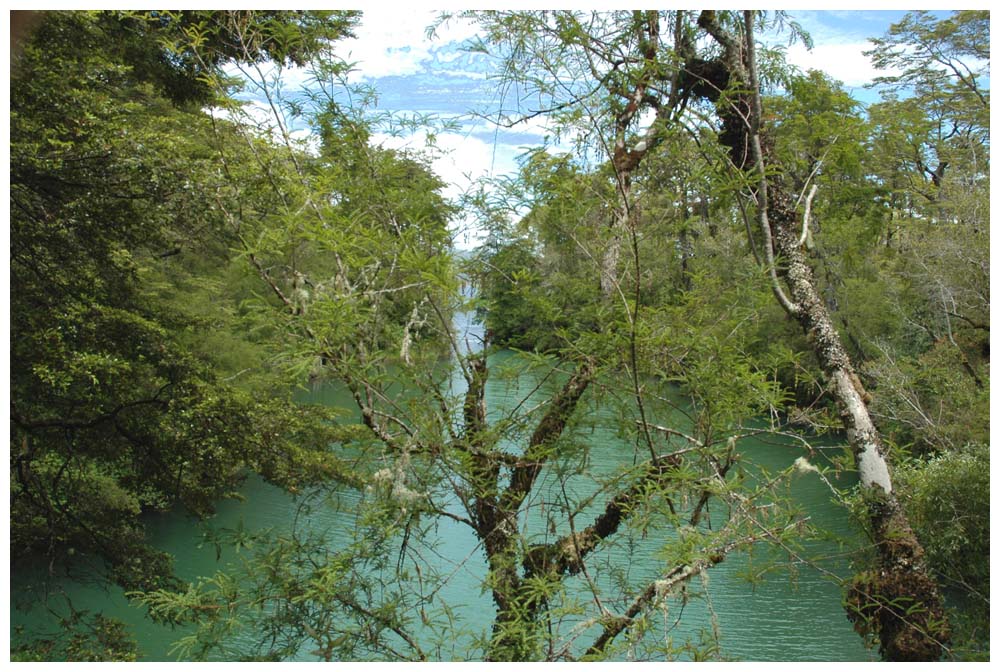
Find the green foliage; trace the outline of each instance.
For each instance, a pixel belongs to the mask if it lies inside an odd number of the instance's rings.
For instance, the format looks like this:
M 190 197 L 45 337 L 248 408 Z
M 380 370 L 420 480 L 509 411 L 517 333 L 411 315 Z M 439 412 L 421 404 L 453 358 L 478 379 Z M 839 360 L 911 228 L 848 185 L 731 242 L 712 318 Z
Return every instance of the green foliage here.
M 222 279 L 231 278 L 236 232 L 228 228 L 226 195 L 206 187 L 219 175 L 218 155 L 213 152 L 213 121 L 202 112 L 179 109 L 160 96 L 161 75 L 137 65 L 133 51 L 141 45 L 149 59 L 161 58 L 175 85 L 201 86 L 195 75 L 163 55 L 154 36 L 116 40 L 136 27 L 132 19 L 112 13 L 47 13 L 14 62 L 11 86 L 11 313 L 12 317 L 11 418 L 11 541 L 14 567 L 39 553 L 54 561 L 79 553 L 95 553 L 107 561 L 111 578 L 129 588 L 175 587 L 170 558 L 146 546 L 139 513 L 182 505 L 199 516 L 212 512 L 214 502 L 236 488 L 248 466 L 289 487 L 341 474 L 336 463 L 327 458 L 327 445 L 338 437 L 329 424 L 331 412 L 291 407 L 288 383 L 259 397 L 266 368 L 229 360 L 214 344 L 236 345 L 252 360 L 266 360 L 266 352 L 241 328 L 241 289 L 221 291 Z
M 878 352 L 879 356 L 865 366 L 865 372 L 878 382 L 879 397 L 874 402 L 874 410 L 886 419 L 886 429 L 897 443 L 911 447 L 915 454 L 925 454 L 954 450 L 969 442 L 984 442 L 988 440 L 989 398 L 988 388 L 977 383 L 976 375 L 988 378 L 982 363 L 971 363 L 960 345 L 939 341 L 917 357 L 897 356 L 884 344 Z
M 561 299 L 573 299 L 565 294 L 560 296 L 543 285 L 539 266 L 531 245 L 527 240 L 519 239 L 508 243 L 499 249 L 480 257 L 477 262 L 481 269 L 478 279 L 478 315 L 484 324 L 491 342 L 504 347 L 542 351 L 561 347 L 565 343 L 558 331 L 568 326 Z
M 485 210 L 479 216 L 505 223 L 491 226 L 491 237 L 479 251 L 470 270 L 478 292 L 478 313 L 495 345 L 543 352 L 560 350 L 582 334 L 597 333 L 610 317 L 599 299 L 599 283 L 595 281 L 594 254 L 608 229 L 606 201 L 611 195 L 603 174 L 589 174 L 582 170 L 567 155 L 553 156 L 538 150 L 523 159 L 520 180 L 494 185 L 494 202 L 480 207 Z M 513 231 L 505 222 L 524 214 Z
M 137 655 L 136 642 L 127 632 L 122 622 L 97 614 L 93 615 L 82 612 L 74 612 L 61 622 L 62 632 L 17 643 L 11 650 L 11 662 L 135 662 Z
M 787 95 L 767 99 L 768 123 L 773 132 L 784 172 L 791 177 L 796 192 L 805 191 L 807 184 L 816 183 L 820 186 L 821 201 L 814 204 L 814 212 L 824 224 L 831 219 L 840 219 L 846 216 L 869 217 L 864 208 L 870 208 L 876 192 L 876 186 L 865 179 L 863 166 L 869 129 L 860 106 L 840 85 L 819 71 L 811 71 L 803 76 L 796 77 L 789 83 Z M 824 215 L 828 208 L 837 214 L 833 217 Z
M 108 575 L 162 623 L 195 625 L 174 650 L 182 658 L 278 660 L 307 653 L 326 660 L 487 656 L 498 659 L 566 658 L 583 622 L 620 638 L 600 655 L 639 648 L 665 656 L 721 656 L 717 623 L 698 643 L 642 642 L 675 590 L 734 552 L 768 540 L 798 561 L 811 531 L 783 494 L 796 469 L 743 464 L 737 443 L 750 433 L 788 432 L 787 418 L 824 432 L 830 423 L 811 345 L 775 303 L 761 263 L 746 179 L 721 168 L 728 160 L 677 66 L 682 60 L 719 55 L 699 42 L 694 12 L 491 12 L 475 15 L 510 81 L 529 87 L 551 117 L 554 135 L 572 133 L 578 154 L 526 153 L 518 176 L 470 199 L 488 228 L 489 242 L 460 268 L 451 249 L 448 222 L 455 214 L 425 156 L 372 145 L 376 131 L 413 127 L 414 119 L 387 121 L 369 107 L 375 94 L 344 81 L 348 66 L 328 51 L 358 20 L 356 12 L 50 12 L 14 62 L 11 85 L 11 567 L 38 557 L 70 564 L 77 553 L 104 559 Z M 760 55 L 762 76 L 785 90 L 767 101 L 773 151 L 795 193 L 817 184 L 810 243 L 822 295 L 860 357 L 879 423 L 904 461 L 896 483 L 934 568 L 972 603 L 967 641 L 975 643 L 988 610 L 988 417 L 989 392 L 988 118 L 980 65 L 988 32 L 983 12 L 963 12 L 937 23 L 924 13 L 908 15 L 873 51 L 877 65 L 907 68 L 884 83 L 915 88 L 913 98 L 888 97 L 865 114 L 841 86 L 818 73 L 790 74 L 779 49 Z M 330 539 L 304 526 L 275 535 L 239 528 L 209 533 L 205 542 L 234 551 L 239 565 L 187 585 L 173 575 L 171 557 L 146 545 L 140 515 L 177 506 L 206 517 L 250 470 L 306 498 L 307 506 L 340 506 L 358 521 L 347 538 Z M 486 559 L 484 586 L 498 609 L 491 632 L 465 633 L 438 591 L 451 577 L 423 562 L 436 551 L 430 532 L 444 521 L 471 527 Z M 137 654 L 119 623 L 76 615 L 65 622 L 67 636 L 30 642 L 12 651 L 14 659 L 129 660 Z M 625 566 L 605 567 L 589 553 L 619 544 L 635 553 L 640 538 L 656 539 L 668 579 L 638 585 Z M 289 402 L 293 385 L 334 379 L 355 401 L 356 414 Z M 263 123 L 233 95 L 240 86 L 223 68 L 233 61 L 262 66 L 253 84 L 277 116 Z M 471 303 L 486 326 L 491 358 L 465 351 L 450 318 Z M 594 432 L 609 432 L 630 452 L 621 463 L 599 468 L 590 460 Z M 304 68 L 322 90 L 287 98 L 280 87 L 283 67 Z M 757 15 L 760 29 L 790 27 L 793 38 L 808 39 L 780 13 Z M 309 124 L 319 147 L 293 140 L 289 122 Z M 614 251 L 614 292 L 601 291 L 607 251 Z M 487 408 L 488 376 L 511 403 Z M 716 26 L 743 31 L 740 13 L 720 12 Z M 479 292 L 468 303 L 459 291 L 464 280 Z M 658 118 L 644 129 L 637 104 Z M 534 114 L 504 108 L 506 120 Z M 587 582 L 585 598 L 567 586 Z
M 918 99 L 933 100 L 933 107 L 947 110 L 954 115 L 970 115 L 978 120 L 972 123 L 988 126 L 989 90 L 983 85 L 989 71 L 989 12 L 985 10 L 955 11 L 949 18 L 939 19 L 922 10 L 908 13 L 901 21 L 893 25 L 884 37 L 871 40 L 876 46 L 868 52 L 877 68 L 902 70 L 902 74 L 880 77 L 876 82 L 889 85 L 891 91 L 912 86 Z
M 108 12 L 97 14 L 93 19 L 105 36 L 101 48 L 127 65 L 139 80 L 154 83 L 164 95 L 179 104 L 202 104 L 211 101 L 216 94 L 210 81 L 219 67 L 229 62 L 256 64 L 268 62 L 288 63 L 301 67 L 308 63 L 332 41 L 349 36 L 360 15 L 358 11 L 235 11 L 223 12 L 203 10 L 161 11 Z
M 977 610 L 988 610 L 989 578 L 990 519 L 989 446 L 982 444 L 969 444 L 958 449 L 923 460 L 913 460 L 897 468 L 897 478 L 906 495 L 904 502 L 911 521 L 923 543 L 929 563 L 945 582 L 968 596 Z
M 336 545 L 316 533 L 301 530 L 275 537 L 267 532 L 250 533 L 239 529 L 218 535 L 216 541 L 227 546 L 236 545 L 240 566 L 232 572 L 219 572 L 182 590 L 141 591 L 130 594 L 158 621 L 171 624 L 192 623 L 197 627 L 177 642 L 173 652 L 182 659 L 281 660 L 307 652 L 326 660 L 383 660 L 386 654 L 403 660 L 424 655 L 406 633 L 418 613 L 429 626 L 438 614 L 438 609 L 419 596 L 416 586 L 410 586 L 396 564 L 401 552 L 396 541 L 403 528 L 412 534 L 412 543 L 418 543 L 422 531 L 411 519 L 398 517 L 398 508 L 374 496 L 365 503 L 365 511 L 351 539 L 339 539 Z M 313 492 L 306 500 L 328 506 L 338 495 L 322 488 Z M 433 568 L 427 567 L 419 580 L 432 583 L 436 580 Z M 249 647 L 233 640 L 250 633 L 255 644 Z M 324 501 L 324 495 L 335 498 Z
M 916 196 L 916 205 L 937 201 L 943 197 L 958 197 L 963 190 L 978 189 L 988 171 L 989 90 L 986 82 L 989 66 L 989 13 L 984 11 L 960 11 L 940 21 L 924 10 L 909 13 L 883 37 L 873 40 L 876 46 L 869 53 L 876 67 L 901 69 L 903 74 L 880 77 L 875 81 L 886 86 L 883 103 L 873 107 L 870 114 L 877 127 L 875 148 L 882 160 L 893 163 L 892 187 L 906 195 Z M 901 97 L 899 91 L 912 91 L 912 95 Z

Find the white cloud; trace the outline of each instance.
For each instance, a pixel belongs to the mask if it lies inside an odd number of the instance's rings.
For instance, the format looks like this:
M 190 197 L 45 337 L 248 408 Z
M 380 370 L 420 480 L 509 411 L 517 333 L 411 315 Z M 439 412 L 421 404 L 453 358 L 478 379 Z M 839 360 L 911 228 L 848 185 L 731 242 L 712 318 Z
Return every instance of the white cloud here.
M 320 138 L 309 129 L 292 130 L 289 134 L 291 141 L 297 145 L 301 149 L 315 156 L 318 156 L 321 148 Z
M 811 51 L 800 44 L 796 44 L 788 48 L 786 60 L 804 70 L 821 70 L 848 87 L 858 87 L 871 83 L 874 78 L 881 75 L 899 74 L 884 70 L 875 70 L 869 58 L 862 52 L 872 48 L 871 42 L 857 42 L 827 43 L 817 43 Z
M 460 78 L 470 80 L 484 80 L 488 78 L 488 73 L 477 72 L 468 70 L 438 70 L 439 74 L 444 77 Z
M 450 63 L 463 57 L 464 54 L 460 51 L 454 51 L 450 53 L 441 53 L 437 55 L 438 62 L 443 64 Z
M 438 29 L 436 38 L 432 41 L 426 37 L 426 28 L 435 21 L 438 12 L 427 9 L 408 9 L 395 4 L 376 6 L 369 10 L 365 10 L 360 24 L 355 31 L 356 37 L 339 43 L 339 51 L 347 60 L 357 63 L 357 70 L 353 75 L 354 79 L 369 79 L 390 76 L 402 76 L 415 74 L 423 70 L 425 62 L 432 59 L 436 51 L 447 43 L 464 41 L 476 33 L 476 27 L 464 19 L 451 19 Z
M 520 146 L 501 142 L 488 142 L 464 132 L 443 132 L 435 135 L 434 148 L 428 152 L 431 158 L 431 169 L 446 185 L 442 192 L 447 199 L 457 199 L 479 178 L 499 175 L 514 175 L 518 170 L 516 158 L 524 150 Z M 461 249 L 470 249 L 481 243 L 485 234 L 470 217 L 461 214 L 451 225 L 456 245 Z M 428 149 L 427 134 L 422 131 L 406 137 L 376 135 L 371 139 L 374 144 L 395 149 L 406 149 L 420 152 Z
M 426 132 L 421 131 L 405 137 L 382 135 L 373 136 L 372 143 L 394 149 L 406 149 L 420 152 L 428 150 L 431 157 L 431 168 L 446 184 L 444 195 L 449 198 L 455 198 L 461 194 L 477 179 L 484 176 L 515 173 L 517 169 L 515 158 L 522 150 L 512 144 L 490 143 L 465 133 L 447 132 L 436 134 L 433 148 L 429 147 Z

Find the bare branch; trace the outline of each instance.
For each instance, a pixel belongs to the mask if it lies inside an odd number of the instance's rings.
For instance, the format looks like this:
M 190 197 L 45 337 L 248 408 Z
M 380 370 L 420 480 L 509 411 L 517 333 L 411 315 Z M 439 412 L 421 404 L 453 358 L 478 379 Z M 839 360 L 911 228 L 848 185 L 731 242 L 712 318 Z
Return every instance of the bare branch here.
M 809 235 L 810 215 L 811 204 L 818 188 L 817 185 L 813 184 L 805 201 L 805 208 L 803 216 L 802 229 L 802 233 L 799 240 L 799 246 L 804 245 Z

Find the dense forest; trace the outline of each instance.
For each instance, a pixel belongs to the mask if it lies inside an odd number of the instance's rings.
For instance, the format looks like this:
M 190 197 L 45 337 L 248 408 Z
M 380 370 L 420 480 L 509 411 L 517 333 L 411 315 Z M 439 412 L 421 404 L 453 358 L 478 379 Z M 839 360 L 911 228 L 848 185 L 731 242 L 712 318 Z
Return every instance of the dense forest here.
M 718 627 L 686 643 L 663 636 L 664 622 L 684 619 L 687 601 L 710 601 L 712 572 L 751 554 L 766 573 L 786 576 L 820 562 L 809 544 L 828 533 L 787 494 L 796 482 L 813 478 L 852 522 L 858 540 L 841 545 L 849 570 L 832 577 L 841 599 L 829 611 L 885 661 L 989 659 L 989 11 L 912 12 L 870 43 L 882 99 L 864 106 L 822 72 L 795 70 L 775 45 L 811 39 L 782 11 L 475 11 L 460 15 L 481 29 L 470 49 L 494 62 L 496 78 L 531 102 L 491 111 L 501 128 L 544 116 L 569 152 L 541 146 L 524 152 L 516 175 L 482 181 L 459 199 L 448 199 L 424 152 L 387 148 L 374 135 L 440 130 L 441 119 L 382 112 L 338 49 L 362 17 L 353 11 L 127 11 L 14 13 L 10 90 L 10 541 L 12 585 L 32 570 L 117 585 L 152 621 L 175 626 L 183 659 L 488 660 L 721 659 Z M 241 561 L 206 577 L 180 576 L 173 555 L 149 543 L 151 517 L 172 510 L 205 520 L 257 476 L 291 494 L 354 492 L 349 535 L 334 543 L 313 531 L 229 530 L 212 538 L 221 554 Z M 53 632 L 12 631 L 12 660 L 135 660 L 144 654 L 125 624 L 104 614 L 69 608 Z M 440 592 L 455 576 L 429 562 L 442 524 L 470 534 L 490 614 L 454 651 L 463 624 Z M 782 467 L 765 470 L 743 446 L 771 436 Z M 595 467 L 597 419 L 619 452 L 608 468 Z M 482 246 L 462 252 L 452 242 L 459 219 L 483 232 Z M 297 389 L 333 385 L 345 404 L 304 403 Z M 309 72 L 308 95 L 285 95 L 282 72 Z M 455 326 L 463 315 L 479 320 L 483 337 L 472 340 Z M 522 384 L 514 402 L 495 404 L 495 385 Z M 639 580 L 627 566 L 655 559 L 656 574 Z M 828 460 L 818 446 L 839 446 Z

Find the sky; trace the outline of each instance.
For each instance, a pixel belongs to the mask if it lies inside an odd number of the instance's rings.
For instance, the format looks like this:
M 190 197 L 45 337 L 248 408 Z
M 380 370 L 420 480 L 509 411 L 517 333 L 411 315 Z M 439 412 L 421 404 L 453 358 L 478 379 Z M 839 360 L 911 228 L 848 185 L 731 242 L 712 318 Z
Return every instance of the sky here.
M 386 4 L 371 3 L 356 30 L 356 38 L 338 42 L 337 54 L 356 64 L 350 81 L 371 85 L 378 93 L 378 110 L 396 113 L 419 112 L 454 121 L 459 129 L 435 134 L 436 148 L 429 163 L 446 184 L 445 195 L 455 199 L 478 177 L 510 175 L 517 171 L 517 157 L 542 144 L 546 136 L 543 117 L 515 129 L 499 129 L 472 113 L 496 110 L 500 97 L 500 84 L 484 63 L 483 57 L 466 51 L 467 41 L 475 35 L 475 27 L 468 21 L 455 18 L 439 26 L 432 40 L 426 32 L 439 13 L 416 0 Z M 841 82 L 857 100 L 868 103 L 878 100 L 878 93 L 864 87 L 877 75 L 863 51 L 871 47 L 869 38 L 883 36 L 891 24 L 898 21 L 906 14 L 905 8 L 862 10 L 853 7 L 886 6 L 885 1 L 865 4 L 843 0 L 839 4 L 852 9 L 824 10 L 786 10 L 812 37 L 815 46 L 810 50 L 797 43 L 787 49 L 787 60 L 801 69 L 820 69 Z M 390 148 L 426 149 L 426 132 L 403 137 L 375 134 L 374 141 Z M 479 236 L 466 222 L 457 222 L 455 242 L 460 249 L 475 246 Z M 286 71 L 286 90 L 305 84 L 305 73 Z M 255 2 L 226 3 L 234 8 L 245 8 Z M 301 138 L 309 133 L 301 124 L 294 134 Z M 258 99 L 257 112 L 265 111 Z M 973 1 L 962 5 L 983 4 Z M 949 12 L 931 12 L 944 16 Z
M 473 23 L 457 17 L 438 25 L 432 39 L 427 30 L 439 13 L 418 5 L 394 3 L 392 7 L 377 5 L 365 10 L 355 38 L 337 42 L 336 53 L 355 65 L 349 81 L 371 85 L 378 93 L 378 110 L 396 113 L 426 113 L 455 122 L 459 128 L 434 134 L 436 149 L 431 156 L 432 168 L 446 184 L 445 196 L 457 198 L 477 177 L 513 174 L 517 169 L 517 157 L 545 141 L 544 117 L 513 129 L 500 129 L 474 113 L 497 111 L 502 89 L 485 56 L 467 51 L 468 41 L 477 34 Z M 819 69 L 841 82 L 856 99 L 867 104 L 878 100 L 877 92 L 864 87 L 878 75 L 863 52 L 872 46 L 868 38 L 883 36 L 891 24 L 903 18 L 905 9 L 885 10 L 788 10 L 789 15 L 811 35 L 814 44 L 811 50 L 799 43 L 787 47 L 787 61 L 803 70 Z M 387 147 L 421 150 L 427 146 L 427 132 L 399 136 L 376 132 L 372 140 Z M 473 247 L 480 235 L 466 222 L 457 222 L 455 241 L 459 248 Z M 300 85 L 305 77 L 292 71 L 289 86 Z M 299 136 L 308 132 L 301 127 Z

